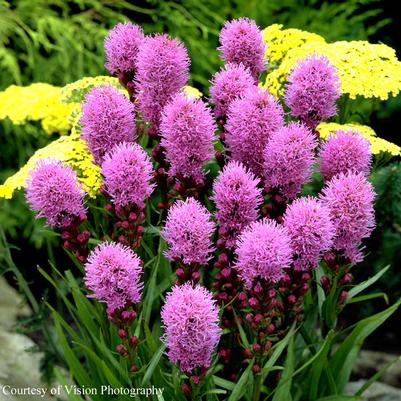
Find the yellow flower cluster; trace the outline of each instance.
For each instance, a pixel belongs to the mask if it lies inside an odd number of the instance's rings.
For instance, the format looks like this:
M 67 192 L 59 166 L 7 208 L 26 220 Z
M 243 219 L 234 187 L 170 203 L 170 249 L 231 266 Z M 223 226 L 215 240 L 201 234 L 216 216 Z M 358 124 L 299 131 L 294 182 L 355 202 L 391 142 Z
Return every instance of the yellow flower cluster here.
M 283 25 L 279 24 L 273 24 L 262 31 L 263 38 L 266 45 L 265 58 L 269 65 L 269 70 L 271 65 L 280 63 L 290 49 L 299 47 L 308 42 L 312 42 L 325 43 L 325 39 L 320 35 L 297 29 L 282 29 Z
M 44 83 L 35 83 L 25 87 L 21 87 L 12 85 L 0 93 L 0 120 L 8 117 L 14 124 L 23 124 L 28 121 L 40 121 L 45 132 L 49 134 L 56 132 L 64 134 L 70 130 L 71 124 L 68 118 L 72 112 L 78 107 L 77 103 L 63 104 L 60 98 L 61 88 Z
M 196 88 L 188 85 L 182 88 L 182 92 L 189 98 L 201 98 L 203 94 L 201 94 L 203 93 Z
M 371 145 L 371 152 L 374 154 L 378 154 L 382 152 L 387 152 L 394 156 L 401 155 L 401 148 L 397 145 L 378 137 L 376 133 L 372 128 L 368 126 L 355 123 L 344 124 L 330 123 L 321 123 L 317 128 L 321 138 L 326 139 L 328 138 L 328 136 L 338 130 L 358 132 L 362 135 L 367 139 L 368 139 Z
M 72 166 L 77 173 L 79 181 L 83 184 L 83 187 L 90 197 L 95 197 L 101 185 L 101 181 L 100 168 L 92 162 L 93 158 L 89 152 L 87 147 L 85 141 L 81 140 L 79 133 L 74 126 L 70 135 L 61 137 L 43 148 L 39 149 L 17 173 L 7 179 L 3 185 L 0 185 L 0 198 L 12 198 L 14 191 L 23 188 L 31 170 L 36 167 L 37 160 L 47 158 L 54 158 L 62 161 Z M 76 121 L 79 121 L 79 116 L 77 116 Z
M 281 37 L 276 35 L 279 39 L 274 55 L 279 56 L 281 47 L 284 55 L 279 66 L 267 75 L 265 85 L 274 95 L 282 95 L 287 75 L 298 61 L 312 54 L 325 54 L 337 69 L 341 83 L 341 91 L 354 99 L 358 96 L 369 98 L 375 97 L 384 100 L 391 94 L 395 96 L 401 91 L 401 62 L 397 59 L 395 50 L 383 44 L 372 44 L 366 41 L 340 41 L 332 43 L 326 43 L 315 39 L 307 40 L 302 44 L 287 50 L 287 45 L 280 46 Z M 301 39 L 296 43 L 302 43 Z
M 61 89 L 61 94 L 60 101 L 67 103 L 73 103 L 77 102 L 79 103 L 83 100 L 84 96 L 89 90 L 95 86 L 99 86 L 105 84 L 110 84 L 123 91 L 126 92 L 124 88 L 120 84 L 117 78 L 108 76 L 97 76 L 95 77 L 85 77 L 79 80 L 72 83 L 68 84 Z

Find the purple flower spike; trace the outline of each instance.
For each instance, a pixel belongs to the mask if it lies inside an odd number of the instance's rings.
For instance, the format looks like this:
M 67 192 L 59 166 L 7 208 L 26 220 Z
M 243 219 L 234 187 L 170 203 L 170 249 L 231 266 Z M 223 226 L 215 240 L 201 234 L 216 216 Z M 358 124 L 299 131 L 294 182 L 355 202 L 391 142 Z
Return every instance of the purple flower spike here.
M 292 69 L 287 79 L 288 82 L 284 96 L 286 104 L 290 109 L 293 116 L 300 118 L 302 122 L 308 125 L 311 129 L 315 129 L 319 123 L 337 114 L 336 101 L 341 95 L 339 90 L 340 82 L 335 67 L 331 65 L 328 59 L 324 56 L 312 55 L 301 61 Z
M 140 209 L 144 208 L 144 200 L 149 197 L 153 190 L 153 185 L 149 184 L 152 178 L 153 167 L 150 158 L 140 145 L 133 143 L 121 143 L 113 148 L 105 157 L 101 170 L 104 177 L 104 182 L 107 190 L 116 205 L 123 207 L 131 204 L 135 205 Z
M 181 286 L 175 286 L 172 290 L 166 297 L 166 302 L 161 311 L 161 317 L 164 329 L 164 333 L 162 340 L 166 345 L 168 349 L 167 355 L 172 363 L 179 363 L 181 371 L 191 373 L 195 368 L 206 369 L 210 366 L 212 355 L 219 341 L 221 335 L 221 331 L 219 327 L 219 312 L 212 295 L 208 290 L 199 285 L 193 287 L 189 282 Z
M 90 151 L 94 158 L 96 164 L 101 165 L 106 152 L 110 151 L 115 145 L 124 142 L 133 142 L 136 138 L 136 125 L 134 113 L 134 106 L 124 95 L 115 88 L 111 86 L 99 86 L 92 89 L 86 94 L 84 103 L 82 105 L 82 115 L 81 119 L 82 131 L 82 138 L 86 141 Z
M 179 260 L 185 265 L 195 264 L 206 265 L 210 258 L 210 254 L 212 250 L 212 243 L 211 239 L 214 229 L 214 224 L 211 220 L 211 216 L 207 209 L 196 200 L 192 198 L 187 198 L 186 201 L 179 200 L 169 209 L 165 226 L 162 231 L 162 235 L 169 247 L 165 255 L 171 260 Z
M 231 102 L 245 93 L 255 85 L 254 79 L 250 73 L 249 69 L 245 68 L 242 64 L 234 64 L 230 63 L 225 65 L 222 69 L 213 76 L 210 88 L 211 102 L 214 103 L 214 114 L 216 118 L 225 117 Z
M 231 21 L 227 21 L 220 32 L 220 42 L 221 46 L 217 49 L 221 52 L 222 59 L 227 63 L 242 64 L 251 71 L 252 76 L 257 80 L 260 72 L 265 69 L 265 59 L 264 61 L 265 46 L 261 31 L 254 21 L 247 18 L 241 18 Z
M 140 279 L 142 273 L 141 260 L 131 249 L 119 243 L 107 243 L 106 242 L 97 246 L 89 255 L 88 261 L 85 265 L 85 274 L 84 279 L 86 287 L 94 293 L 90 297 L 96 298 L 98 301 L 106 303 L 108 312 L 112 313 L 117 310 L 125 308 L 140 301 L 143 285 Z
M 31 208 L 38 213 L 37 218 L 46 217 L 48 226 L 64 227 L 69 225 L 77 219 L 82 221 L 86 216 L 86 212 L 84 206 L 84 198 L 85 194 L 77 180 L 77 175 L 69 165 L 64 165 L 61 161 L 53 159 L 42 159 L 37 162 L 35 169 L 31 171 L 26 183 L 26 199 Z
M 109 32 L 105 40 L 104 44 L 106 56 L 106 62 L 105 66 L 110 73 L 118 76 L 122 75 L 130 75 L 133 77 L 137 60 L 137 56 L 139 48 L 144 38 L 144 35 L 141 27 L 137 25 L 128 22 L 126 23 L 118 23 Z
M 329 180 L 334 176 L 340 173 L 344 173 L 351 171 L 368 176 L 370 172 L 372 157 L 370 150 L 370 142 L 357 132 L 346 132 L 339 130 L 333 135 L 330 135 L 327 141 L 322 143 L 320 153 L 320 171 L 325 180 Z
M 215 214 L 219 227 L 220 231 L 224 233 L 222 236 L 226 241 L 226 247 L 231 250 L 235 245 L 237 237 L 245 227 L 256 220 L 258 216 L 258 207 L 263 203 L 262 190 L 258 188 L 259 180 L 240 163 L 231 160 L 224 168 L 215 181 L 213 187 L 213 199 L 216 205 L 217 210 Z
M 242 232 L 237 242 L 236 255 L 236 263 L 234 267 L 238 270 L 240 276 L 245 282 L 245 286 L 249 289 L 251 288 L 255 279 L 263 279 L 271 283 L 277 283 L 284 275 L 283 269 L 289 267 L 292 261 L 292 256 L 291 241 L 287 230 L 272 220 L 268 219 L 264 220 L 253 223 Z
M 255 86 L 255 87 L 240 98 L 233 101 L 230 105 L 228 111 L 228 117 L 226 125 L 226 141 L 232 158 L 245 164 L 255 174 L 261 178 L 263 175 L 263 162 L 264 158 L 263 151 L 269 139 L 284 123 L 284 113 L 282 108 L 275 97 L 264 90 Z
M 188 80 L 190 61 L 186 49 L 182 43 L 166 35 L 156 34 L 155 36 L 146 38 L 139 50 L 136 67 L 137 71 L 136 80 L 138 107 L 142 114 L 144 120 L 151 123 L 156 133 L 159 127 L 162 109 L 173 96 L 181 90 Z
M 300 192 L 302 185 L 310 179 L 312 172 L 312 167 L 314 160 L 314 149 L 318 146 L 315 137 L 307 127 L 301 124 L 295 123 L 289 123 L 287 127 L 283 127 L 273 135 L 267 145 L 264 152 L 264 163 L 265 185 L 267 189 L 276 188 L 287 198 L 292 199 Z
M 295 200 L 287 209 L 284 216 L 284 226 L 287 230 L 291 239 L 291 243 L 294 253 L 294 267 L 298 270 L 308 270 L 316 268 L 319 263 L 322 254 L 330 249 L 333 243 L 334 227 L 330 219 L 330 210 L 317 199 L 310 197 L 304 197 Z
M 210 159 L 214 153 L 213 141 L 216 128 L 212 114 L 208 106 L 201 100 L 188 97 L 183 94 L 177 94 L 170 103 L 168 103 L 163 112 L 161 127 L 161 146 L 165 148 L 166 157 L 170 164 L 169 175 L 175 177 L 180 177 L 191 178 L 196 182 L 202 182 L 204 175 L 202 168 L 204 163 Z
M 335 228 L 334 247 L 336 250 L 343 251 L 346 257 L 350 259 L 352 263 L 357 263 L 363 260 L 363 256 L 360 247 L 362 239 L 369 237 L 375 226 L 373 203 L 375 195 L 372 185 L 366 179 L 363 174 L 349 172 L 345 174 L 341 173 L 330 180 L 322 191 L 321 202 L 330 209 L 330 216 Z

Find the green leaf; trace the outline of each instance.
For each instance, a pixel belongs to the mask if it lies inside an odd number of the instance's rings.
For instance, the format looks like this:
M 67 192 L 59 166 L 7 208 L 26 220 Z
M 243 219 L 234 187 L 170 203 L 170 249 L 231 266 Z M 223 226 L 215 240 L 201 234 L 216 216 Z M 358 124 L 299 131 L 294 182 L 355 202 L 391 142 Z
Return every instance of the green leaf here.
M 295 330 L 295 325 L 293 325 L 287 334 L 281 341 L 274 345 L 272 349 L 273 352 L 263 367 L 261 372 L 262 376 L 263 383 L 266 379 L 268 374 L 273 368 L 278 359 L 281 355 L 286 347 L 287 347 L 288 343 L 293 336 L 294 336 Z
M 72 375 L 77 380 L 80 385 L 84 385 L 88 387 L 91 387 L 91 382 L 88 376 L 88 372 L 86 371 L 77 357 L 75 352 L 70 347 L 61 327 L 61 325 L 57 315 L 53 313 L 53 319 L 55 323 L 56 332 L 58 336 L 59 343 L 63 351 L 64 357 Z
M 281 401 L 285 400 L 288 401 L 292 401 L 291 390 L 292 378 L 294 373 L 295 363 L 294 337 L 295 336 L 291 336 L 289 340 L 287 353 L 286 360 L 284 367 L 284 371 L 283 371 L 281 379 L 276 388 L 274 392 L 274 396 L 272 401 Z
M 355 297 L 347 303 L 350 304 L 354 303 L 365 302 L 365 301 L 379 298 L 383 298 L 387 305 L 388 303 L 389 305 L 389 299 L 386 293 L 380 292 L 381 293 L 376 293 L 364 295 L 357 297 Z
M 391 265 L 387 265 L 381 270 L 372 277 L 365 281 L 353 287 L 348 293 L 347 303 L 351 303 L 349 302 L 357 295 L 369 287 L 377 281 L 387 272 Z
M 379 313 L 364 319 L 357 323 L 352 331 L 342 343 L 334 354 L 330 362 L 330 367 L 333 372 L 336 372 L 336 380 L 337 388 L 342 391 L 349 379 L 353 365 L 359 350 L 366 338 L 390 317 L 398 308 L 401 303 L 401 298 L 398 302 L 385 310 Z
M 331 348 L 332 341 L 334 336 L 334 332 L 330 331 L 327 336 L 325 340 L 317 354 L 312 359 L 313 365 L 311 369 L 307 374 L 307 378 L 309 386 L 309 395 L 308 400 L 312 401 L 316 399 L 318 395 L 319 382 L 322 374 L 322 372 L 327 372 L 327 356 Z
M 245 371 L 242 374 L 240 378 L 237 383 L 236 383 L 230 396 L 228 400 L 229 401 L 237 401 L 241 399 L 244 394 L 246 390 L 246 386 L 248 383 L 250 379 L 252 374 L 251 370 L 254 362 L 253 358 L 249 364 Z
M 364 383 L 361 387 L 355 394 L 355 396 L 360 396 L 375 382 L 393 365 L 398 362 L 401 361 L 401 356 L 400 356 L 391 361 L 387 363 L 372 376 L 369 380 Z
M 335 396 L 330 396 L 322 398 L 319 398 L 318 401 L 358 401 L 362 399 L 359 397 L 354 396 L 350 395 L 333 395 Z
M 147 384 L 150 380 L 151 379 L 155 369 L 157 366 L 166 348 L 164 344 L 162 344 L 159 348 L 157 352 L 154 354 L 144 375 L 141 384 L 143 386 Z
M 215 385 L 227 390 L 231 391 L 234 389 L 235 385 L 236 384 L 232 382 L 214 375 L 212 377 L 215 384 Z

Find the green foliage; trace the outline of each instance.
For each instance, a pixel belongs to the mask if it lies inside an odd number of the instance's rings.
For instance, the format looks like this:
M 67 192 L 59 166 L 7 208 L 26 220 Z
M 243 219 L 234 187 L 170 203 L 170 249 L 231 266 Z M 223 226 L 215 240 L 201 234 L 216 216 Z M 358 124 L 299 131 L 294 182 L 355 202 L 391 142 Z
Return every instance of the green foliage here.
M 174 1 L 148 0 L 140 3 L 124 1 L 112 2 L 103 2 L 95 0 L 44 0 L 36 1 L 26 0 L 0 1 L 0 67 L 3 73 L 0 79 L 0 89 L 14 83 L 21 85 L 39 81 L 61 85 L 84 77 L 104 74 L 103 40 L 108 30 L 119 21 L 129 20 L 141 24 L 147 33 L 163 31 L 182 39 L 187 46 L 193 63 L 192 72 L 193 82 L 204 91 L 208 84 L 208 80 L 220 64 L 218 56 L 214 51 L 218 43 L 219 30 L 226 19 L 247 16 L 256 20 L 261 27 L 278 22 L 287 26 L 314 31 L 324 36 L 329 40 L 354 39 L 366 39 L 390 21 L 380 18 L 380 6 L 378 0 L 354 0 L 339 2 L 304 0 L 301 5 L 298 0 L 210 0 L 204 1 L 192 0 Z M 374 16 L 380 22 L 370 23 Z

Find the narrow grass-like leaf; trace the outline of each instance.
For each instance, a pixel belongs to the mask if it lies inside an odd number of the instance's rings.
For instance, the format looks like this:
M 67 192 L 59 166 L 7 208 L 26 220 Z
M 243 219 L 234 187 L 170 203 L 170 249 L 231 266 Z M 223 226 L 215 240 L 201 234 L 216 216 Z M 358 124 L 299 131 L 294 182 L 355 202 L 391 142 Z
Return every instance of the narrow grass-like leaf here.
M 231 394 L 228 400 L 229 401 L 237 401 L 241 399 L 246 391 L 246 387 L 249 381 L 252 374 L 251 370 L 253 366 L 254 362 L 253 358 L 247 367 L 236 384 L 235 385 Z
M 365 281 L 353 287 L 348 293 L 347 303 L 351 303 L 349 302 L 357 295 L 369 287 L 377 281 L 387 272 L 391 265 L 387 265 L 381 270 L 372 277 Z

